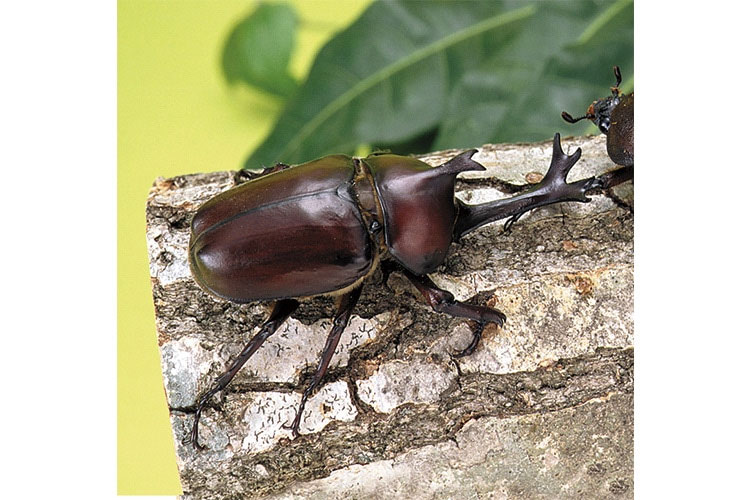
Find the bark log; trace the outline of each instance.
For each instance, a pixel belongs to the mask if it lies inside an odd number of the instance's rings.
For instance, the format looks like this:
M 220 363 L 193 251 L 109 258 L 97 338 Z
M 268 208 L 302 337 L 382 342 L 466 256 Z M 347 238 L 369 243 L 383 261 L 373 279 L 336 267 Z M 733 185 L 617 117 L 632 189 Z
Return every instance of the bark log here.
M 632 182 L 592 197 L 591 204 L 565 203 L 533 211 L 504 234 L 501 220 L 464 237 L 432 279 L 459 299 L 503 310 L 509 319 L 502 329 L 489 324 L 475 353 L 455 362 L 449 354 L 466 346 L 472 336 L 466 321 L 437 314 L 420 300 L 405 277 L 394 272 L 384 284 L 380 272 L 370 278 L 320 389 L 308 403 L 299 438 L 290 442 L 289 424 L 324 344 L 334 311 L 331 299 L 315 298 L 304 304 L 250 360 L 223 395 L 221 407 L 208 408 L 201 420 L 200 439 L 208 448 L 198 453 L 187 442 L 196 399 L 239 351 L 266 316 L 267 304 L 236 305 L 205 294 L 191 279 L 186 258 L 190 217 L 200 204 L 233 184 L 232 171 L 156 179 L 147 203 L 148 240 L 159 346 L 181 480 L 186 498 L 374 498 L 407 496 L 415 498 L 628 498 L 633 496 L 633 221 Z M 474 156 L 488 171 L 463 173 L 457 184 L 457 196 L 470 204 L 510 195 L 545 174 L 551 158 L 551 142 L 528 144 L 486 145 Z M 583 148 L 583 156 L 571 173 L 571 181 L 614 169 L 607 156 L 604 136 L 563 139 L 563 149 Z M 456 153 L 448 150 L 421 158 L 437 166 Z

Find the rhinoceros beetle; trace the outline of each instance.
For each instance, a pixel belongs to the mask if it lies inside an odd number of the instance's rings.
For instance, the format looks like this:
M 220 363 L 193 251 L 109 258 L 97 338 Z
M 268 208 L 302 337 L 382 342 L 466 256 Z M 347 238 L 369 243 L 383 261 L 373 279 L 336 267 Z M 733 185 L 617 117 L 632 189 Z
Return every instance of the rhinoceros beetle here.
M 616 80 L 615 86 L 611 87 L 611 95 L 593 102 L 589 107 L 585 115 L 575 118 L 565 111 L 561 113 L 562 118 L 569 123 L 575 123 L 584 119 L 589 119 L 598 127 L 601 132 L 607 135 L 607 152 L 612 161 L 623 168 L 617 170 L 609 174 L 606 178 L 602 178 L 603 187 L 609 187 L 620 182 L 625 178 L 632 179 L 634 162 L 634 93 L 623 95 L 619 89 L 622 79 L 620 69 L 617 65 L 613 67 Z
M 456 177 L 461 172 L 486 170 L 471 158 L 478 150 L 469 150 L 434 168 L 415 158 L 381 153 L 358 158 L 336 154 L 291 167 L 279 163 L 265 174 L 222 192 L 202 205 L 192 218 L 189 251 L 190 268 L 197 283 L 208 292 L 233 302 L 274 301 L 269 318 L 209 390 L 198 399 L 191 435 L 192 444 L 198 448 L 198 424 L 201 413 L 214 395 L 225 388 L 243 365 L 298 307 L 300 298 L 322 295 L 336 296 L 336 315 L 316 370 L 305 390 L 290 431 L 297 438 L 302 411 L 310 394 L 322 380 L 366 280 L 384 259 L 398 267 L 435 311 L 473 320 L 473 341 L 457 357 L 470 355 L 476 348 L 485 324 L 492 322 L 502 327 L 507 317 L 495 309 L 456 301 L 451 293 L 440 288 L 427 276 L 445 261 L 450 244 L 478 227 L 507 217 L 506 230 L 526 211 L 561 201 L 589 201 L 585 192 L 602 187 L 598 177 L 567 183 L 567 174 L 582 155 L 579 147 L 571 156 L 562 151 L 559 134 L 555 134 L 550 168 L 540 183 L 513 197 L 475 205 L 466 204 L 453 196 Z

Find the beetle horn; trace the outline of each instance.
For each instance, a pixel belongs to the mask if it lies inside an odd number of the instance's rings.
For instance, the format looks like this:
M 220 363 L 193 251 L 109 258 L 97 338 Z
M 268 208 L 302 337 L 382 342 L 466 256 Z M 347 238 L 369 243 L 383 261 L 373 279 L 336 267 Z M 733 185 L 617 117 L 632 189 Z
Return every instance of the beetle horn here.
M 487 169 L 480 164 L 472 160 L 471 157 L 479 151 L 476 149 L 471 149 L 454 157 L 450 160 L 437 167 L 434 168 L 429 172 L 433 175 L 444 175 L 449 174 L 456 175 L 461 172 L 468 171 L 483 171 Z

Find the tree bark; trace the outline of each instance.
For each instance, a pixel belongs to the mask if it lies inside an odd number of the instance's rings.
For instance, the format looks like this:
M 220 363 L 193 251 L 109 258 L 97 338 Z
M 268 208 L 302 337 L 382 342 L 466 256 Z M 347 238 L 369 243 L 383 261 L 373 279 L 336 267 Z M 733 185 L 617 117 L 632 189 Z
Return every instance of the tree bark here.
M 592 203 L 564 203 L 532 211 L 505 233 L 502 220 L 479 229 L 455 244 L 444 265 L 430 277 L 461 300 L 493 307 L 508 315 L 503 329 L 488 324 L 475 354 L 454 361 L 449 354 L 467 346 L 472 334 L 466 321 L 434 313 L 400 273 L 391 274 L 385 284 L 379 271 L 369 279 L 320 388 L 308 402 L 298 440 L 287 429 L 325 342 L 334 310 L 331 298 L 307 300 L 249 361 L 222 395 L 222 405 L 207 409 L 201 419 L 200 440 L 208 449 L 197 451 L 187 442 L 196 401 L 264 321 L 268 304 L 236 305 L 209 295 L 193 283 L 187 263 L 190 215 L 208 198 L 233 185 L 233 171 L 157 179 L 147 200 L 147 231 L 159 347 L 182 485 L 186 498 L 375 498 L 408 496 L 414 498 L 630 498 L 633 494 L 633 207 L 631 182 L 592 197 Z M 463 173 L 457 183 L 457 197 L 470 204 L 510 195 L 545 174 L 551 160 L 551 142 L 528 144 L 484 145 L 474 157 L 488 171 Z M 615 169 L 606 154 L 605 136 L 563 139 L 563 149 L 583 148 L 583 156 L 570 174 L 571 181 Z M 449 150 L 421 158 L 435 166 L 457 153 Z

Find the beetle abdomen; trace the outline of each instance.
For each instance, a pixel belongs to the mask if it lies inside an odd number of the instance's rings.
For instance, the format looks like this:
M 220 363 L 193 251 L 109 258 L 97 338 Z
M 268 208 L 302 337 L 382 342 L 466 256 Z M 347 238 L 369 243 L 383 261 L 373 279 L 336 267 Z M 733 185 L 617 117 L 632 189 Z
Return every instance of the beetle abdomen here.
M 356 204 L 349 193 L 354 170 L 350 157 L 334 156 L 321 159 L 247 182 L 212 199 L 199 209 L 193 220 L 190 247 L 190 264 L 197 281 L 212 293 L 236 302 L 319 295 L 347 288 L 367 274 L 372 266 L 374 258 L 369 237 Z

